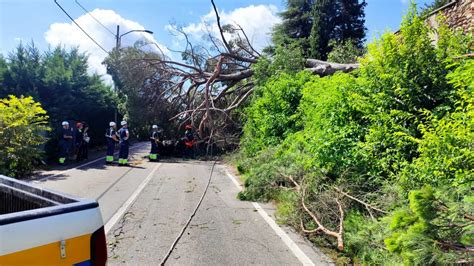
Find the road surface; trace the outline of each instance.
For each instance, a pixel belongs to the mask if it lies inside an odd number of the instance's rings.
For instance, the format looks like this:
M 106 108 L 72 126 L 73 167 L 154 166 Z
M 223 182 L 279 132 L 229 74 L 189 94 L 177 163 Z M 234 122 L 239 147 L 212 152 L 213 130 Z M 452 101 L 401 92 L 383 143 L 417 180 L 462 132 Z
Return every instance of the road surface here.
M 158 163 L 148 162 L 144 157 L 150 149 L 146 143 L 135 144 L 131 152 L 132 167 L 105 166 L 102 159 L 92 160 L 74 168 L 43 172 L 38 180 L 32 182 L 36 185 L 76 196 L 97 199 L 100 205 L 106 229 L 109 251 L 109 265 L 158 265 L 165 257 L 195 208 L 207 185 L 213 163 L 194 160 L 166 159 Z M 276 224 L 273 216 L 274 210 L 271 205 L 239 201 L 236 196 L 240 189 L 238 181 L 227 166 L 218 162 L 214 168 L 209 187 L 200 207 L 166 262 L 166 265 L 247 265 L 251 264 L 264 265 L 331 265 L 330 260 L 300 236 L 289 229 Z

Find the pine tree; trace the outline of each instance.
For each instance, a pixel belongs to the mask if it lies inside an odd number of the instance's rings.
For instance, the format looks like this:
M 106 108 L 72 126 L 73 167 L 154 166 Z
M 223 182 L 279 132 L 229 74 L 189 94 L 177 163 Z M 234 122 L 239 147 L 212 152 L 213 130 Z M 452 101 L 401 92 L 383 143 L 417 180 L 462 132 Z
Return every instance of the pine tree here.
M 335 23 L 337 26 L 335 30 L 335 35 L 333 39 L 339 43 L 343 42 L 347 40 L 351 40 L 357 47 L 362 48 L 365 37 L 365 33 L 366 29 L 364 25 L 365 23 L 365 16 L 364 9 L 367 4 L 363 0 L 361 4 L 358 0 L 338 0 L 338 11 L 336 16 Z
M 311 9 L 315 2 L 314 0 L 286 0 L 287 10 L 282 12 L 279 14 L 283 22 L 275 27 L 273 35 L 273 41 L 276 46 L 286 46 L 294 42 L 299 42 L 301 48 L 305 51 L 307 51 L 309 47 L 309 43 L 308 39 L 310 35 L 312 26 Z

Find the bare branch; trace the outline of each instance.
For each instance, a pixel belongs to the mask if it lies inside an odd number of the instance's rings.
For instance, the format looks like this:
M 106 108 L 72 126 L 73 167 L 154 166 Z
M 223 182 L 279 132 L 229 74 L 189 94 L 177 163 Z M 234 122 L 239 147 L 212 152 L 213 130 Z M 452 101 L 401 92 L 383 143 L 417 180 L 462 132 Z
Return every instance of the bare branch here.
M 293 185 L 294 185 L 297 192 L 301 192 L 301 187 L 294 179 L 291 175 L 285 175 L 282 173 L 278 173 L 281 175 L 291 181 Z
M 261 54 L 252 47 L 254 46 L 252 46 L 250 41 L 246 33 L 240 25 L 236 23 L 233 23 L 237 26 L 244 36 L 246 41 L 248 45 L 251 49 L 256 55 L 261 56 Z
M 319 227 L 315 229 L 311 230 L 307 230 L 304 225 L 304 223 L 302 219 L 300 219 L 300 227 L 303 232 L 309 234 L 315 233 L 321 230 L 321 228 Z
M 308 208 L 305 202 L 305 197 L 306 191 L 305 187 L 302 187 L 301 198 L 301 202 L 302 206 L 305 211 L 313 220 L 318 226 L 318 229 L 327 235 L 331 236 L 336 238 L 337 240 L 338 249 L 342 251 L 344 247 L 343 240 L 343 228 L 344 212 L 342 208 L 342 206 L 338 199 L 336 199 L 338 206 L 340 214 L 339 221 L 339 228 L 338 232 L 333 231 L 328 229 L 322 225 L 322 224 L 315 214 Z
M 334 189 L 338 192 L 347 197 L 363 205 L 367 210 L 372 219 L 375 220 L 375 218 L 373 215 L 371 210 L 375 210 L 382 213 L 387 214 L 388 212 L 382 210 L 367 203 L 355 197 L 350 195 L 347 193 L 336 187 Z
M 232 49 L 226 39 L 224 35 L 224 34 L 220 21 L 220 17 L 216 6 L 214 2 L 214 0 L 211 0 L 212 5 L 215 13 L 217 22 L 217 26 L 218 26 L 221 37 L 224 44 L 227 49 L 228 52 L 232 52 Z

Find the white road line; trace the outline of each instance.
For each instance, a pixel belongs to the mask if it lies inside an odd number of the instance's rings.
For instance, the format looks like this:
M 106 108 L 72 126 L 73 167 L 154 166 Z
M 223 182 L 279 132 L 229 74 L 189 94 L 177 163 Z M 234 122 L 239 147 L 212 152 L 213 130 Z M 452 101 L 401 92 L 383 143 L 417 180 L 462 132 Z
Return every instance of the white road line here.
M 42 181 L 46 180 L 55 176 L 63 175 L 73 170 L 75 170 L 81 168 L 99 161 L 105 159 L 102 157 L 99 158 L 94 160 L 77 166 L 60 172 L 52 175 L 46 176 L 42 178 L 31 181 L 34 183 L 38 183 Z M 137 146 L 130 148 L 132 150 L 137 148 L 142 147 L 142 145 L 138 145 L 140 146 Z M 119 152 L 116 152 L 113 154 L 117 154 Z
M 257 211 L 268 224 L 281 239 L 303 265 L 315 265 L 311 260 L 285 232 L 278 225 L 270 216 L 261 206 L 261 205 L 255 202 L 251 202 Z M 240 191 L 244 190 L 235 177 L 225 168 L 225 173 L 229 178 L 236 186 Z
M 107 235 L 112 228 L 119 220 L 133 203 L 141 192 L 150 181 L 153 177 L 153 176 L 156 171 L 162 164 L 160 163 L 161 164 L 157 164 L 155 168 L 150 173 L 142 182 L 129 198 L 123 204 L 117 211 L 109 220 L 106 224 L 105 227 L 105 234 Z

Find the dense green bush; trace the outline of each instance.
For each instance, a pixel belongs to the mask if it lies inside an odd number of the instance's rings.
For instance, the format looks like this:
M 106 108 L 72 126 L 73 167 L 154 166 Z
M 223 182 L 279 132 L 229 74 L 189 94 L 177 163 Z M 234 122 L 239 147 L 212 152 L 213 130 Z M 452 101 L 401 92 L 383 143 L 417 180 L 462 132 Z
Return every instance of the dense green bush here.
M 302 72 L 294 75 L 291 74 L 281 73 L 270 79 L 264 86 L 257 88 L 259 97 L 256 97 L 252 104 L 246 111 L 247 118 L 245 126 L 245 130 L 246 134 L 243 140 L 245 152 L 251 155 L 271 145 L 276 145 L 289 134 L 298 130 L 297 120 L 297 110 L 301 97 L 301 88 L 311 77 L 310 73 Z
M 364 49 L 360 48 L 351 40 L 347 40 L 347 41 L 340 43 L 333 41 L 331 41 L 329 45 L 333 47 L 331 52 L 329 52 L 327 60 L 331 62 L 342 63 L 357 63 L 357 58 L 364 54 Z
M 32 172 L 37 162 L 41 157 L 39 146 L 46 142 L 45 136 L 48 130 L 47 121 L 48 117 L 45 110 L 36 102 L 31 97 L 21 98 L 11 96 L 5 99 L 0 99 L 0 174 L 16 177 L 22 177 Z
M 466 250 L 474 245 L 474 238 L 472 232 L 474 225 L 473 221 L 474 199 L 472 195 L 472 185 L 474 181 L 474 60 L 455 64 L 459 67 L 447 76 L 451 84 L 455 86 L 457 94 L 454 110 L 441 118 L 437 118 L 430 112 L 426 112 L 428 122 L 420 126 L 423 136 L 417 140 L 419 156 L 410 163 L 405 166 L 401 174 L 402 187 L 412 189 L 409 194 L 409 207 L 400 207 L 393 216 L 391 224 L 391 235 L 386 241 L 388 249 L 401 254 L 406 264 L 423 264 L 442 263 L 446 264 L 458 261 L 473 261 Z
M 315 77 L 303 72 L 296 75 L 277 76 L 269 79 L 258 96 L 246 111 L 248 116 L 242 141 L 243 151 L 239 166 L 246 178 L 246 190 L 240 194 L 242 199 L 276 200 L 280 202 L 284 221 L 298 227 L 302 221 L 308 230 L 316 228 L 314 222 L 300 206 L 293 179 L 306 189 L 305 199 L 311 211 L 332 231 L 339 227 L 336 199 L 342 202 L 346 215 L 344 220 L 345 246 L 341 255 L 349 256 L 358 264 L 400 264 L 419 265 L 454 262 L 472 262 L 468 249 L 474 245 L 472 237 L 474 211 L 472 192 L 474 158 L 473 79 L 473 59 L 458 57 L 469 52 L 470 37 L 453 32 L 442 26 L 435 32 L 426 26 L 422 18 L 412 11 L 405 18 L 398 35 L 388 33 L 368 46 L 368 53 L 360 60 L 361 66 L 359 70 L 350 74 L 338 74 L 323 78 Z M 287 95 L 299 92 L 298 101 L 290 104 Z M 431 35 L 438 34 L 438 42 L 434 45 Z M 337 190 L 341 190 L 360 201 L 356 201 Z M 321 235 L 333 244 L 334 238 Z
M 253 81 L 257 86 L 264 86 L 268 79 L 272 77 L 281 73 L 294 74 L 304 69 L 304 62 L 303 53 L 301 49 L 297 44 L 294 43 L 287 46 L 277 46 L 275 49 L 274 54 L 271 58 L 267 56 L 263 56 L 259 58 L 256 64 L 252 65 L 252 69 L 254 70 Z M 254 95 L 260 96 L 258 90 Z
M 351 157 L 355 144 L 360 139 L 362 132 L 362 128 L 358 121 L 363 119 L 361 114 L 357 109 L 357 99 L 353 93 L 358 85 L 354 77 L 347 74 L 337 74 L 331 77 L 321 78 L 313 78 L 310 82 L 306 83 L 303 89 L 303 97 L 300 105 L 299 110 L 302 115 L 302 121 L 304 129 L 286 140 L 286 144 L 292 153 L 294 149 L 298 149 L 310 155 L 307 167 L 314 167 L 321 170 L 325 175 L 332 176 L 340 176 L 349 165 L 354 166 L 358 164 Z

